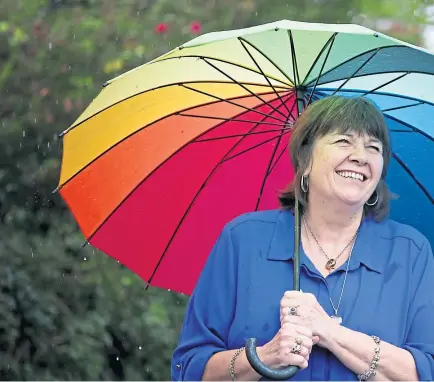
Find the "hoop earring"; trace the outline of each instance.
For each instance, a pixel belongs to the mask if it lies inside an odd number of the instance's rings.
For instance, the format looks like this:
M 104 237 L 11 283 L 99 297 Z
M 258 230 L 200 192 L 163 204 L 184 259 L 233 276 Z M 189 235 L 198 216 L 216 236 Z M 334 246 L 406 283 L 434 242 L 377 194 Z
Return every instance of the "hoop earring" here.
M 308 186 L 309 184 L 306 176 L 303 175 L 301 178 L 300 182 L 300 186 L 303 192 L 306 193 L 307 193 L 308 189 Z
M 379 198 L 378 193 L 379 192 L 375 191 L 376 197 L 375 201 L 373 203 L 369 203 L 368 204 L 369 200 L 365 203 L 367 206 L 372 207 L 376 205 L 378 201 Z

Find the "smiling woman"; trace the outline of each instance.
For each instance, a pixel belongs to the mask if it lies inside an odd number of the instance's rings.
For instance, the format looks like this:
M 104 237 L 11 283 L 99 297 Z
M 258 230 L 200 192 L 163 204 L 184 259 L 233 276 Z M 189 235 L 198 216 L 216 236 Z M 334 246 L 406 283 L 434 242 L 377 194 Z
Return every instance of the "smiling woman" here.
M 385 181 L 391 153 L 388 129 L 382 114 L 371 101 L 360 97 L 348 98 L 334 96 L 318 101 L 301 115 L 293 132 L 290 145 L 291 159 L 296 171 L 294 181 L 280 197 L 281 205 L 288 210 L 294 208 L 295 196 L 299 199 L 303 207 L 307 207 L 307 197 L 318 200 L 313 194 L 319 192 L 322 200 L 329 199 L 333 196 L 345 199 L 357 211 L 361 204 L 366 215 L 380 220 L 389 214 L 389 203 L 391 196 Z M 351 182 L 353 177 L 363 177 L 362 183 Z M 303 191 L 301 186 L 310 188 L 309 193 Z
M 251 366 L 244 351 L 245 338 L 256 337 L 258 341 L 257 353 L 262 363 L 274 369 L 295 365 L 301 369 L 292 380 L 434 380 L 434 332 L 431 327 L 434 320 L 434 261 L 429 241 L 411 226 L 398 223 L 388 218 L 390 194 L 385 180 L 391 154 L 388 130 L 381 112 L 369 101 L 361 97 L 347 98 L 333 96 L 311 104 L 295 123 L 290 142 L 290 151 L 295 174 L 294 180 L 280 196 L 281 209 L 249 213 L 238 217 L 226 225 L 208 259 L 189 302 L 179 342 L 173 356 L 172 377 L 177 380 L 253 380 L 262 378 Z M 294 276 L 294 208 L 296 199 L 300 200 L 302 216 L 300 262 L 300 283 L 302 291 L 292 290 L 291 281 Z

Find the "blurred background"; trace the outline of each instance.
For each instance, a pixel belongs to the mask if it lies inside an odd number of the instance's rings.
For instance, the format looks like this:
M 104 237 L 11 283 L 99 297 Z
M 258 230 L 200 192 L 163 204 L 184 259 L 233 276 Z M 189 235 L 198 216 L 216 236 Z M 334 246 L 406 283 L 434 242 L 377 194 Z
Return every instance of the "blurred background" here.
M 152 59 L 201 34 L 219 30 L 240 28 L 282 19 L 331 23 L 357 23 L 434 51 L 434 1 L 414 0 L 0 0 L 0 380 L 170 380 L 170 360 L 182 323 L 187 297 L 169 291 L 146 287 L 142 280 L 114 260 L 88 246 L 82 246 L 84 238 L 59 195 L 52 193 L 58 183 L 62 144 L 57 135 L 73 122 L 100 90 L 105 81 Z

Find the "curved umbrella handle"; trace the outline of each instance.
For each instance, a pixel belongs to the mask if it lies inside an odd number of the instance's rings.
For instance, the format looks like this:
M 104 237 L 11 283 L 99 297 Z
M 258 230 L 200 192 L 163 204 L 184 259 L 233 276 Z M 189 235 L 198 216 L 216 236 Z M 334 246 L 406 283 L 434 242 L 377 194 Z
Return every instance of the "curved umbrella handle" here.
M 256 351 L 257 339 L 255 338 L 247 338 L 245 348 L 247 358 L 250 364 L 255 371 L 262 376 L 272 380 L 285 380 L 290 379 L 299 371 L 299 367 L 295 366 L 289 366 L 283 369 L 273 369 L 265 365 L 259 358 Z M 293 290 L 300 291 L 300 257 L 299 253 L 301 234 L 299 203 L 296 198 L 295 205 L 295 220 L 294 243 L 294 267 Z
M 270 380 L 284 380 L 291 379 L 298 371 L 300 367 L 294 366 L 289 366 L 283 369 L 273 369 L 265 365 L 259 358 L 257 354 L 256 348 L 257 338 L 248 338 L 246 341 L 246 355 L 249 362 L 253 369 L 258 373 L 264 377 Z

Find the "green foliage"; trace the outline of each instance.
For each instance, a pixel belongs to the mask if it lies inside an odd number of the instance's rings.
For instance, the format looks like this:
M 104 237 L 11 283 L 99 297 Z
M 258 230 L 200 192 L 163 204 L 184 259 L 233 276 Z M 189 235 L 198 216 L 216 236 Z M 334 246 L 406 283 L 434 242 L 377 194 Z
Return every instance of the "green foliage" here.
M 186 297 L 153 288 L 146 290 L 143 281 L 115 261 L 89 247 L 81 248 L 83 238 L 71 215 L 58 195 L 52 193 L 58 182 L 62 146 L 58 134 L 69 126 L 98 92 L 105 81 L 158 56 L 192 38 L 199 32 L 239 28 L 285 18 L 304 21 L 347 22 L 361 13 L 372 22 L 378 16 L 411 20 L 416 13 L 419 21 L 423 21 L 420 9 L 426 2 L 387 0 L 273 0 L 272 4 L 267 0 L 47 0 L 0 0 L 0 348 L 0 380 L 166 380 L 170 378 L 170 357 L 176 343 L 185 307 Z

